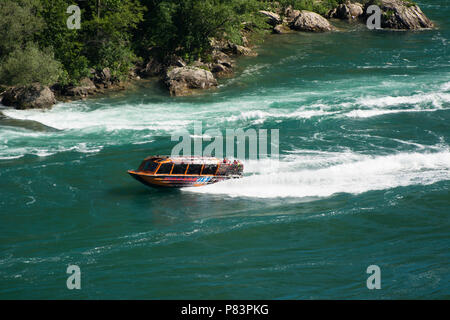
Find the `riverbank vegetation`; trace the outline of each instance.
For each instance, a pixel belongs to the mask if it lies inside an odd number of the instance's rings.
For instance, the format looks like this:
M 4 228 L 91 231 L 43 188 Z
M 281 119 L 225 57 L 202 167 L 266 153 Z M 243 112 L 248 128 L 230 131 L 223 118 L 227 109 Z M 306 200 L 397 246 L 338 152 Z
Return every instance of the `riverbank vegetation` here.
M 378 4 L 381 10 L 381 27 L 386 29 L 409 30 L 431 29 L 435 26 L 411 0 L 183 0 L 80 0 L 75 6 L 72 0 L 1 0 L 0 5 L 0 98 L 3 105 L 22 109 L 50 107 L 57 101 L 84 99 L 89 96 L 127 87 L 130 79 L 157 77 L 173 96 L 194 94 L 196 90 L 218 87 L 218 78 L 233 76 L 236 56 L 257 56 L 252 47 L 268 33 L 315 32 L 329 32 L 338 30 L 328 19 L 365 22 L 368 17 L 365 13 L 369 5 Z
M 337 5 L 338 0 L 282 0 L 278 1 L 250 0 L 89 0 L 76 2 L 81 10 L 80 29 L 69 29 L 66 22 L 71 15 L 66 9 L 75 2 L 71 0 L 3 0 L 0 4 L 0 84 L 9 86 L 30 84 L 36 82 L 48 85 L 58 82 L 63 85 L 78 84 L 81 79 L 91 76 L 94 70 L 109 68 L 112 77 L 122 80 L 126 78 L 133 66 L 154 56 L 162 59 L 175 55 L 182 58 L 188 63 L 200 58 L 207 59 L 211 52 L 211 38 L 228 40 L 239 45 L 243 42 L 242 34 L 245 29 L 252 41 L 257 41 L 267 29 L 265 17 L 258 14 L 258 10 L 272 9 L 276 6 L 284 8 L 290 5 L 297 9 L 304 9 L 324 14 L 331 8 Z

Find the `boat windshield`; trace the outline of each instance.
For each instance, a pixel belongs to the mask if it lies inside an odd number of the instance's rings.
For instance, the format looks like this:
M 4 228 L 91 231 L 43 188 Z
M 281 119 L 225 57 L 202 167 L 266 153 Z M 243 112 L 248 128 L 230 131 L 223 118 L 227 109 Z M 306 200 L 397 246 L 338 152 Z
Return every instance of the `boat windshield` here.
M 186 174 L 200 175 L 201 170 L 202 166 L 201 164 L 190 164 L 189 166 Z
M 158 163 L 151 161 L 147 161 L 144 165 L 142 169 L 142 171 L 149 172 L 153 172 L 157 169 L 158 165 Z
M 172 165 L 173 167 L 172 163 L 163 163 L 158 170 L 157 174 L 170 174 L 170 173 L 172 169 Z
M 187 164 L 175 164 L 173 169 L 172 174 L 185 174 L 187 168 Z

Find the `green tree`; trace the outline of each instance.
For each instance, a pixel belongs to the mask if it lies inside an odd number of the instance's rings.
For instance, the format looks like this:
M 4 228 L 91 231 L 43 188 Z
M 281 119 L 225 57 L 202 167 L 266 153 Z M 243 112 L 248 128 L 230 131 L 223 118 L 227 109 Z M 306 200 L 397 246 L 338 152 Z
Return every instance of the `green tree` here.
M 30 42 L 24 49 L 20 48 L 17 48 L 6 57 L 0 68 L 0 83 L 8 85 L 25 85 L 37 82 L 46 85 L 51 85 L 58 81 L 63 72 L 61 64 L 54 59 L 52 51 L 49 49 L 41 50 L 34 44 Z
M 111 69 L 113 75 L 119 78 L 124 77 L 128 72 L 137 58 L 132 49 L 132 42 L 131 44 L 132 33 L 143 19 L 143 13 L 145 9 L 137 0 L 90 0 L 87 4 L 83 17 L 85 19 L 82 25 L 82 34 L 85 41 L 85 53 L 90 62 L 91 66 L 100 69 L 107 67 Z
M 61 62 L 68 77 L 65 81 L 75 82 L 88 75 L 89 65 L 89 61 L 85 55 L 86 53 L 85 45 L 81 31 L 76 29 L 72 30 L 67 27 L 67 20 L 69 16 L 67 9 L 74 2 L 69 0 L 41 0 L 42 6 L 40 13 L 45 22 L 45 26 L 39 36 L 39 43 L 41 47 L 50 47 L 54 49 L 55 59 Z
M 32 41 L 37 33 L 41 31 L 44 25 L 44 22 L 42 18 L 37 15 L 40 8 L 40 4 L 39 0 L 2 0 L 0 3 L 0 58 L 5 56 L 17 48 L 24 47 L 28 41 Z
M 244 28 L 255 27 L 264 28 L 263 18 L 257 14 L 258 9 L 264 8 L 263 2 L 255 0 L 144 0 L 143 2 L 148 8 L 145 20 L 140 27 L 142 37 L 140 42 L 146 47 L 159 47 L 161 52 L 178 54 L 190 60 L 195 59 L 207 53 L 210 49 L 210 38 L 215 37 L 220 39 L 225 38 L 232 40 L 238 44 L 241 40 L 241 32 Z

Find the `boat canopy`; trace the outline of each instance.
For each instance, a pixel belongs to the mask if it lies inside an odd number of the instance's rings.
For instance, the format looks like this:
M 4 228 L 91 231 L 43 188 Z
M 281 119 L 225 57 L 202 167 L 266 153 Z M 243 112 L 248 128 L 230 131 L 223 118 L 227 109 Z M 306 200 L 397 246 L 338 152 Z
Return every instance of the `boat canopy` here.
M 220 159 L 213 157 L 168 157 L 152 156 L 154 157 L 149 157 L 144 160 L 139 168 L 139 171 L 151 173 L 157 175 L 161 174 L 162 175 L 224 175 L 231 169 L 230 166 L 239 166 L 240 162 L 235 161 L 232 165 L 231 161 L 224 159 L 222 162 Z

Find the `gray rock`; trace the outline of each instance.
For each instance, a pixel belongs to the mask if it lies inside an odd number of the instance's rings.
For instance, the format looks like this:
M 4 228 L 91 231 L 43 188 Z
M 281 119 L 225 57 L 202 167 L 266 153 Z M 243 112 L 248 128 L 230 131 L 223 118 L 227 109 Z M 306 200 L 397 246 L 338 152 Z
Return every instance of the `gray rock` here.
M 300 13 L 291 24 L 291 28 L 298 31 L 319 32 L 331 31 L 335 29 L 327 20 L 318 14 L 310 11 L 302 10 Z
M 249 44 L 249 42 L 246 36 L 242 36 L 242 43 L 244 46 L 248 46 Z
M 226 54 L 225 53 L 220 51 L 214 50 L 212 53 L 212 58 L 214 62 L 214 63 L 224 65 L 225 67 L 232 68 L 233 64 L 233 60 Z
M 80 82 L 78 86 L 70 86 L 64 89 L 64 95 L 73 97 L 84 98 L 93 93 L 96 91 L 96 87 L 94 83 L 88 78 L 83 78 Z
M 227 54 L 237 55 L 250 56 L 257 56 L 257 53 L 255 52 L 251 49 L 247 47 L 235 44 L 230 41 L 227 41 L 223 40 L 219 41 L 215 39 L 211 39 L 210 43 L 212 48 L 213 48 L 213 51 L 220 51 Z
M 101 79 L 102 79 L 104 83 L 109 82 L 110 82 L 111 78 L 111 72 L 109 68 L 104 68 L 100 73 Z
M 228 71 L 226 67 L 224 65 L 220 64 L 213 64 L 211 70 L 212 73 L 221 73 L 226 72 Z
M 101 70 L 97 70 L 94 76 L 93 75 L 93 80 L 96 85 L 100 87 L 107 87 L 113 82 L 113 78 L 112 78 L 110 69 L 109 68 L 105 68 Z
M 215 77 L 219 78 L 228 77 L 232 75 L 233 73 L 233 69 L 222 64 L 212 64 L 211 67 L 211 71 L 214 75 Z
M 344 4 L 340 4 L 337 8 L 332 9 L 327 15 L 328 17 L 346 20 L 351 20 L 356 19 L 364 14 L 364 8 L 362 4 L 358 3 L 352 3 L 348 2 Z
M 39 122 L 31 120 L 22 120 L 18 119 L 10 118 L 6 116 L 0 112 L 0 125 L 2 126 L 6 126 L 22 128 L 39 132 L 55 132 L 62 131 L 55 128 L 47 126 Z
M 217 81 L 211 72 L 200 68 L 194 67 L 175 67 L 169 69 L 166 73 L 164 81 L 165 84 L 168 88 L 171 95 L 175 96 L 179 96 L 188 95 L 192 94 L 194 89 L 206 89 L 218 86 L 217 85 Z
M 187 65 L 182 58 L 179 57 L 175 55 L 171 55 L 165 58 L 165 65 L 168 67 L 172 66 L 179 67 L 186 67 Z
M 434 24 L 428 19 L 418 6 L 402 0 L 380 0 L 381 4 L 380 8 L 383 12 L 381 24 L 382 28 L 400 29 L 407 30 L 415 30 L 433 28 Z
M 299 10 L 295 10 L 291 7 L 293 6 L 288 6 L 285 10 L 284 14 L 285 16 L 284 20 L 283 21 L 284 23 L 289 25 L 293 23 L 298 16 L 300 15 L 301 11 Z
M 255 52 L 251 49 L 240 45 L 232 44 L 231 47 L 232 53 L 236 55 L 247 56 L 257 56 L 257 53 Z
M 267 23 L 273 26 L 275 26 L 281 23 L 282 21 L 279 14 L 276 13 L 268 11 L 260 10 L 259 13 L 264 15 L 268 18 Z
M 3 95 L 2 104 L 6 106 L 12 106 L 18 109 L 49 108 L 56 103 L 56 100 L 54 94 L 49 87 L 38 84 L 31 84 L 33 85 L 13 87 L 7 90 Z
M 278 25 L 273 28 L 273 32 L 277 34 L 284 34 L 293 32 L 287 25 L 281 24 L 279 25 Z
M 154 58 L 150 58 L 143 68 L 138 71 L 139 74 L 143 77 L 154 77 L 159 75 L 163 73 L 164 67 L 163 65 L 158 59 Z

